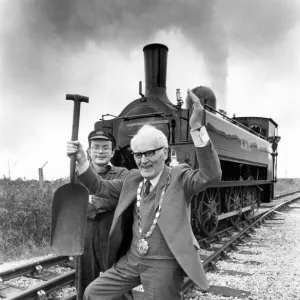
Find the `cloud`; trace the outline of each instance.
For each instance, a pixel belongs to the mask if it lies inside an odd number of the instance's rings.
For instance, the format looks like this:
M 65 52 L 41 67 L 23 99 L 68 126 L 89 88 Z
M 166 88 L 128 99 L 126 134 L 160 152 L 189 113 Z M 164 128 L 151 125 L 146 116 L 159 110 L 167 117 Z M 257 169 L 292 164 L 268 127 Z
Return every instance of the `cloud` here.
M 3 69 L 6 75 L 5 85 L 11 87 L 22 93 L 28 92 L 31 87 L 35 86 L 37 96 L 53 86 L 59 87 L 65 83 L 64 72 L 58 73 L 53 71 L 64 65 L 64 61 L 69 57 L 85 51 L 89 42 L 94 42 L 101 47 L 116 47 L 126 55 L 138 44 L 152 37 L 160 30 L 169 30 L 176 28 L 186 34 L 208 62 L 207 67 L 221 84 L 225 86 L 227 53 L 225 40 L 220 33 L 222 28 L 214 16 L 215 1 L 139 1 L 135 0 L 127 1 L 106 0 L 102 1 L 89 0 L 84 2 L 71 0 L 57 1 L 52 0 L 7 1 L 4 7 L 4 16 L 11 16 L 2 32 L 5 41 L 3 52 L 4 56 Z
M 278 42 L 282 43 L 285 39 L 286 34 L 295 27 L 299 20 L 299 2 L 294 0 L 280 1 L 282 0 L 256 0 L 250 1 L 233 0 L 229 1 L 219 1 L 218 11 L 222 12 L 219 16 L 221 19 L 231 42 L 245 48 L 249 51 L 259 54 L 263 54 L 267 55 L 268 51 L 276 46 Z
M 249 83 L 255 75 L 262 82 L 254 81 L 259 85 L 274 80 L 278 82 L 291 71 L 297 72 L 297 66 L 293 63 L 299 52 L 295 47 L 291 34 L 298 24 L 299 14 L 299 1 L 261 0 L 246 1 L 236 0 L 155 0 L 151 1 L 131 0 L 25 0 L 1 0 L 0 5 L 1 18 L 4 24 L 0 29 L 2 66 L 0 71 L 1 107 L 6 113 L 1 115 L 0 126 L 9 130 L 0 132 L 0 138 L 5 139 L 5 153 L 16 153 L 21 144 L 35 144 L 41 133 L 54 135 L 53 130 L 57 130 L 64 140 L 71 128 L 65 128 L 63 120 L 69 122 L 71 118 L 72 105 L 63 99 L 64 93 L 75 91 L 91 97 L 92 101 L 101 101 L 101 110 L 95 112 L 94 106 L 88 104 L 84 109 L 90 116 L 90 126 L 104 113 L 113 109 L 102 99 L 102 95 L 117 96 L 121 108 L 132 100 L 125 97 L 133 90 L 137 90 L 136 73 L 137 65 L 142 74 L 142 64 L 140 58 L 142 46 L 160 36 L 164 38 L 171 35 L 173 39 L 178 39 L 176 46 L 182 54 L 179 60 L 173 59 L 172 75 L 169 71 L 168 79 L 183 78 L 182 73 L 177 77 L 176 69 L 184 70 L 183 64 L 194 58 L 199 77 L 193 76 L 194 72 L 187 71 L 184 77 L 202 84 L 208 82 L 218 96 L 219 107 L 226 108 L 226 96 L 232 94 L 232 89 L 227 93 L 228 83 L 231 84 L 229 64 L 240 64 L 240 68 L 252 67 Z M 244 92 L 239 89 L 242 98 L 248 92 L 256 96 L 255 84 L 246 90 L 247 82 L 242 82 L 245 86 Z M 200 78 L 206 71 L 210 80 Z M 139 48 L 139 56 L 132 53 Z M 70 115 L 65 116 L 65 110 L 70 111 Z M 232 97 L 228 100 L 228 104 L 232 104 Z M 112 89 L 109 82 L 115 82 Z M 126 72 L 118 70 L 126 67 Z M 119 90 L 119 85 L 127 90 Z M 186 78 L 180 80 L 178 87 Z
M 237 46 L 266 56 L 297 22 L 299 4 L 295 1 L 272 1 L 262 0 L 246 1 L 234 0 L 228 1 L 200 0 L 159 0 L 151 1 L 129 0 L 125 1 L 115 0 L 89 0 L 85 1 L 73 0 L 33 0 L 21 1 L 5 1 L 2 10 L 6 25 L 2 30 L 2 36 L 4 40 L 3 61 L 3 73 L 6 74 L 5 85 L 10 87 L 13 85 L 15 90 L 25 93 L 34 85 L 37 95 L 42 95 L 45 90 L 64 85 L 66 74 L 63 69 L 64 61 L 69 57 L 85 51 L 87 44 L 92 41 L 102 47 L 117 47 L 123 54 L 128 53 L 138 44 L 152 37 L 160 30 L 170 30 L 176 28 L 181 31 L 195 47 L 206 63 L 206 67 L 212 78 L 212 87 L 217 93 L 225 97 L 226 93 L 226 85 L 228 57 L 232 46 Z

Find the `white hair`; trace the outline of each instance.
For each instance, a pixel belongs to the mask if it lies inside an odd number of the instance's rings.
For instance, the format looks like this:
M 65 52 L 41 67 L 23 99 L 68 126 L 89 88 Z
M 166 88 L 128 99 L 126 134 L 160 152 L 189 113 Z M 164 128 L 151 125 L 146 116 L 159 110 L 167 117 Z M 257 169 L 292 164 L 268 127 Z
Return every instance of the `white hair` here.
M 166 136 L 162 131 L 151 125 L 145 124 L 138 131 L 133 137 L 130 143 L 132 151 L 135 145 L 139 143 L 143 143 L 143 141 L 150 139 L 154 140 L 155 142 L 155 147 L 168 147 L 168 141 Z

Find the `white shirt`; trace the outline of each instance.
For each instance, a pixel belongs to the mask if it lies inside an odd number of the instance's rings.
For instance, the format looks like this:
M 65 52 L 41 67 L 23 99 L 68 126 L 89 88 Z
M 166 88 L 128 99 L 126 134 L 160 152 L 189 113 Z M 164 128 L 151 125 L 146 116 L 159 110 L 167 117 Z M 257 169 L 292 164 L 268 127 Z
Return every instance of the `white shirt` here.
M 150 192 L 151 192 L 153 188 L 157 185 L 162 174 L 162 170 L 154 179 L 149 180 L 151 184 L 150 187 Z M 144 185 L 147 179 L 145 177 L 144 180 Z
M 193 140 L 195 146 L 198 147 L 202 147 L 206 146 L 210 139 L 205 126 L 203 126 L 200 128 L 194 129 L 190 131 L 191 136 Z

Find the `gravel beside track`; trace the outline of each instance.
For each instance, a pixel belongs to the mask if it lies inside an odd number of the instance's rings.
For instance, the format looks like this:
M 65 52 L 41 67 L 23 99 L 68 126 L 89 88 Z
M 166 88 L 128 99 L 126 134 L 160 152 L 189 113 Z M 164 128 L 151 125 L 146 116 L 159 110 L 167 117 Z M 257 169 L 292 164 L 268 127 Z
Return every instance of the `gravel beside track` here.
M 46 282 L 42 279 L 32 278 L 30 274 L 29 277 L 25 276 L 19 276 L 15 278 L 5 281 L 5 284 L 10 285 L 8 286 L 19 288 L 21 293 L 21 290 L 25 290 L 36 285 L 45 283 Z M 1 265 L 0 272 L 3 271 L 10 270 L 13 268 L 21 267 L 22 265 L 26 266 L 30 263 L 41 263 L 45 259 L 57 257 L 54 255 L 46 255 L 48 256 L 39 257 L 27 260 L 23 260 L 18 262 L 12 262 Z M 56 276 L 60 275 L 65 274 L 72 271 L 72 269 L 68 267 L 64 266 L 55 265 L 42 270 L 35 275 L 40 276 L 52 274 Z M 60 299 L 68 296 L 75 293 L 76 291 L 74 286 L 67 285 L 67 286 L 58 289 L 54 291 L 49 294 L 48 299 Z M 16 296 L 16 291 L 14 291 L 12 296 Z M 0 294 L 0 299 L 8 299 L 4 297 L 2 298 Z M 0 283 L 0 292 L 1 290 L 1 281 Z M 11 296 L 9 291 L 8 295 Z
M 281 300 L 300 299 L 300 204 L 299 201 L 291 205 L 280 213 L 275 216 L 276 220 L 267 220 L 261 227 L 256 229 L 256 231 L 248 242 L 238 246 L 238 251 L 229 253 L 229 259 L 223 261 L 219 261 L 216 265 L 218 269 L 216 272 L 208 272 L 207 275 L 210 285 L 228 287 L 245 291 L 250 292 L 250 295 L 241 295 L 241 297 L 225 297 L 220 295 L 209 293 L 203 293 L 197 289 L 192 289 L 185 295 L 185 299 L 194 300 L 203 299 L 212 300 L 216 299 Z M 249 276 L 237 275 L 229 275 L 225 272 L 229 270 L 250 273 Z

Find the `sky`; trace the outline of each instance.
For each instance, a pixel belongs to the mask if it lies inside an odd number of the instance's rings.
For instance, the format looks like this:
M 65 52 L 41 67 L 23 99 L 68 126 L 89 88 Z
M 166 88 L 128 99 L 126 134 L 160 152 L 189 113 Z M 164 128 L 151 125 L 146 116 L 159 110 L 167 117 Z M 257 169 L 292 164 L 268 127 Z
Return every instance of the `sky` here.
M 226 111 L 228 116 L 255 116 L 271 118 L 278 124 L 281 138 L 278 149 L 278 177 L 300 178 L 299 138 L 300 100 L 300 1 L 296 0 L 151 0 L 84 0 L 0 0 L 0 142 L 0 177 L 38 179 L 38 169 L 43 167 L 44 179 L 51 180 L 69 176 L 69 160 L 66 155 L 66 142 L 71 138 L 73 103 L 64 99 L 67 93 L 88 96 L 90 101 L 81 105 L 79 138 L 87 148 L 87 135 L 94 128 L 94 124 L 104 114 L 118 115 L 127 104 L 139 97 L 138 82 L 144 80 L 144 66 L 143 47 L 150 43 L 162 43 L 168 47 L 167 94 L 172 103 L 176 104 L 176 89 L 180 88 L 183 99 L 187 89 L 202 85 L 211 87 L 217 96 L 217 107 Z

